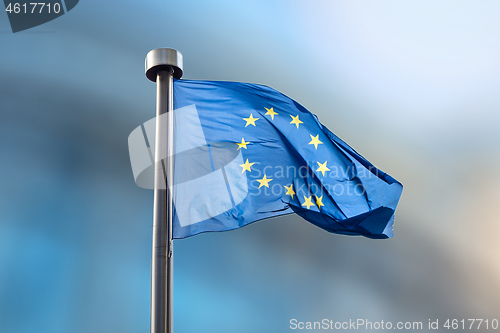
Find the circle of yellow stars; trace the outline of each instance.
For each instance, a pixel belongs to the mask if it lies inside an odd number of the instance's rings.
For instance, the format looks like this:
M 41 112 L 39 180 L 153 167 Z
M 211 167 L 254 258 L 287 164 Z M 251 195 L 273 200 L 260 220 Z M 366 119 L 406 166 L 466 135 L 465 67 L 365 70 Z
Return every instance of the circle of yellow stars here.
M 322 203 L 323 196 L 317 197 L 319 196 L 314 195 L 315 199 L 313 204 L 313 197 L 312 195 L 308 197 L 304 195 L 304 201 L 301 205 L 309 209 L 313 206 L 317 206 L 321 211 L 321 207 L 325 205 Z M 315 135 L 309 134 L 311 139 L 308 145 L 313 145 L 315 150 L 318 150 L 318 146 L 324 144 L 319 138 L 319 134 Z M 324 178 L 326 172 L 331 170 L 327 166 L 327 161 L 321 163 L 317 161 L 318 167 L 316 170 L 317 173 L 321 173 Z M 253 116 L 251 112 L 248 118 L 241 118 L 246 122 L 245 127 L 251 125 L 256 127 L 256 121 L 260 119 Z M 239 165 L 242 169 L 242 173 L 252 171 L 251 167 L 256 163 L 254 162 L 250 162 L 247 158 L 245 163 Z M 269 188 L 269 184 L 273 179 L 268 178 L 265 173 L 262 179 L 257 179 L 260 188 L 264 186 Z M 269 116 L 273 122 L 275 116 L 280 116 L 271 106 L 270 108 L 264 107 L 266 111 L 265 116 Z M 300 125 L 304 123 L 299 119 L 299 115 L 294 116 L 290 115 L 292 119 L 290 122 L 291 125 L 295 125 L 298 130 Z M 286 190 L 285 195 L 290 195 L 293 200 L 295 193 L 292 183 L 288 186 L 283 186 Z M 247 145 L 251 144 L 251 142 L 247 142 L 242 136 L 241 142 L 236 143 L 238 147 L 237 150 L 243 149 L 247 149 Z

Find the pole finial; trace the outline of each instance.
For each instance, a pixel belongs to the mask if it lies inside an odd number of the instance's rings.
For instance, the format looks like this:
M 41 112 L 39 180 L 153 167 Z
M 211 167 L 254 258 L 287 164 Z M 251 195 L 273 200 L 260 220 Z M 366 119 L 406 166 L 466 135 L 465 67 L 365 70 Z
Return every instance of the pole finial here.
M 182 54 L 178 51 L 174 49 L 166 48 L 159 48 L 151 51 L 147 54 L 145 62 L 145 69 L 146 77 L 152 81 L 156 83 L 157 73 L 162 70 L 166 70 L 170 67 L 174 69 L 173 77 L 177 79 L 181 78 L 183 74 L 183 59 Z

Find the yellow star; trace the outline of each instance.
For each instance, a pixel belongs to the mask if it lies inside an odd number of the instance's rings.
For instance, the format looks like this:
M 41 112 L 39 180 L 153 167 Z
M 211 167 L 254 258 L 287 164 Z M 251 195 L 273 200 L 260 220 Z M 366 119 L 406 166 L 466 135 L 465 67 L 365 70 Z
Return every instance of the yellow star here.
M 246 127 L 251 124 L 256 127 L 255 122 L 257 120 L 261 118 L 253 118 L 253 117 L 252 113 L 249 118 L 243 118 L 246 122 L 245 128 Z
M 305 200 L 303 204 L 302 205 L 302 206 L 306 206 L 308 210 L 309 208 L 310 210 L 310 206 L 314 206 L 314 205 L 311 200 L 312 200 L 312 196 L 307 197 L 305 196 L 304 195 L 304 200 Z
M 311 138 L 311 142 L 309 142 L 309 144 L 313 144 L 314 145 L 316 150 L 317 150 L 318 144 L 323 144 L 319 139 L 319 133 L 315 138 L 314 136 L 310 134 Z
M 297 130 L 299 128 L 299 124 L 303 123 L 303 122 L 299 120 L 299 115 L 298 115 L 295 117 L 294 118 L 291 114 L 290 116 L 291 116 L 293 120 L 289 123 L 291 124 L 295 124 L 297 126 Z
M 265 115 L 270 115 L 272 119 L 273 120 L 274 120 L 274 116 L 279 114 L 277 113 L 273 110 L 273 107 L 272 107 L 269 109 L 264 107 L 267 111 Z
M 249 163 L 248 158 L 245 163 L 240 165 L 243 168 L 242 173 L 246 171 L 246 170 L 250 172 L 251 172 L 251 166 L 256 163 L 255 162 L 251 163 Z
M 316 171 L 318 171 L 322 172 L 323 177 L 325 175 L 325 171 L 330 171 L 330 169 L 325 165 L 327 165 L 327 161 L 326 161 L 322 164 L 318 162 L 317 162 L 319 167 L 318 168 Z
M 260 183 L 259 188 L 263 186 L 265 186 L 269 188 L 269 182 L 273 180 L 274 179 L 267 179 L 266 175 L 265 174 L 263 178 L 259 180 L 259 179 L 256 180 Z
M 293 189 L 293 185 L 292 183 L 289 187 L 285 186 L 284 186 L 287 190 L 286 195 L 290 195 L 292 198 L 292 200 L 295 193 Z
M 322 202 L 322 198 L 323 196 L 320 197 L 316 196 L 316 204 L 320 210 L 322 205 L 323 206 L 325 205 Z
M 245 142 L 244 138 L 242 138 L 242 142 L 240 143 L 235 143 L 238 145 L 238 149 L 236 150 L 241 150 L 239 149 L 243 148 L 247 149 L 247 146 L 245 146 L 251 142 Z

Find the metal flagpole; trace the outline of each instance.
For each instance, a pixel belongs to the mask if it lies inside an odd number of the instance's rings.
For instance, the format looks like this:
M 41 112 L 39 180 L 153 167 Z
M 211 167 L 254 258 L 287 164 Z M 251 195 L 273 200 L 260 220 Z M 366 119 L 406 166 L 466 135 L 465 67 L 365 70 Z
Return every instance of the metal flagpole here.
M 173 328 L 173 248 L 172 239 L 173 205 L 172 187 L 167 186 L 173 182 L 174 167 L 173 163 L 174 143 L 173 90 L 173 78 L 181 78 L 183 65 L 181 53 L 173 49 L 161 48 L 150 51 L 147 55 L 145 64 L 146 70 L 146 77 L 157 84 L 156 135 L 155 141 L 154 202 L 151 292 L 151 320 L 150 333 L 173 333 Z

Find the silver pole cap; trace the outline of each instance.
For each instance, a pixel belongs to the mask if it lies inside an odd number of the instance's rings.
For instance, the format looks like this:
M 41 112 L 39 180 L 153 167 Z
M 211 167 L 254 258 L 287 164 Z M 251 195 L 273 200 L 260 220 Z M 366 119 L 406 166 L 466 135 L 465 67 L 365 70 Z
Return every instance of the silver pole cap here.
M 181 78 L 183 74 L 183 59 L 182 54 L 178 51 L 174 49 L 166 48 L 159 48 L 151 51 L 147 54 L 145 62 L 145 70 L 146 76 L 150 81 L 156 82 L 157 74 L 160 71 L 164 70 L 168 70 L 168 67 L 172 67 L 174 71 L 173 77 L 177 79 Z

